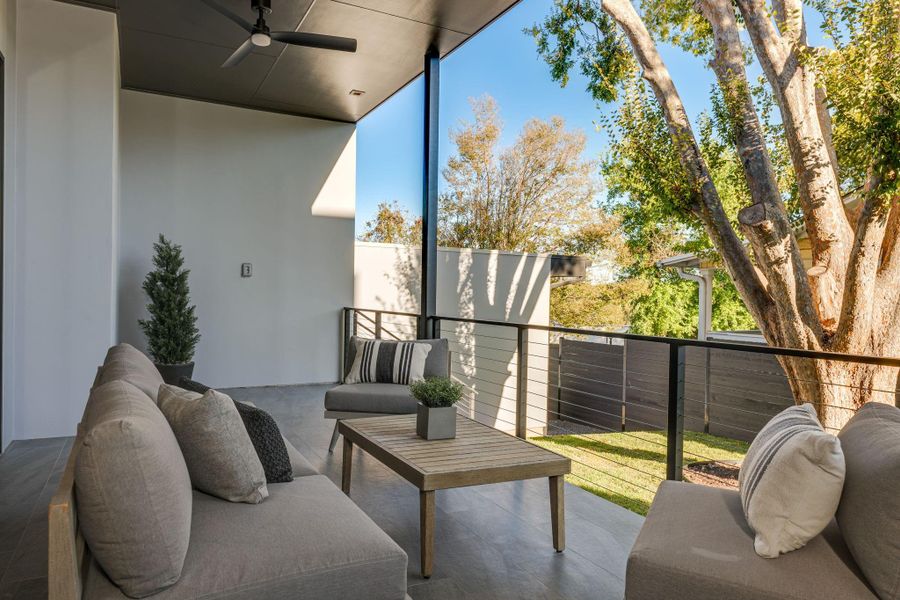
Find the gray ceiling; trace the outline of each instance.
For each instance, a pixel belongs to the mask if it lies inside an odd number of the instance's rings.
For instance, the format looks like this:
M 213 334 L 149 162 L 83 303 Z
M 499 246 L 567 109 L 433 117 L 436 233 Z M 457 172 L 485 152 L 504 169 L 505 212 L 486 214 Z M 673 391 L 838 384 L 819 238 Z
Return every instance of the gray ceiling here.
M 272 30 L 294 31 L 312 1 L 316 2 L 300 30 L 356 38 L 359 50 L 354 54 L 291 46 L 273 42 L 269 48 L 259 48 L 237 67 L 221 70 L 220 65 L 247 36 L 238 26 L 197 0 L 75 0 L 79 3 L 118 10 L 119 20 L 123 87 L 300 115 L 356 122 L 423 71 L 423 55 L 433 43 L 444 56 L 497 17 L 519 0 L 272 0 L 273 13 L 266 19 Z M 217 0 L 221 4 L 252 22 L 255 18 L 248 0 Z M 353 89 L 366 91 L 363 96 L 350 96 Z

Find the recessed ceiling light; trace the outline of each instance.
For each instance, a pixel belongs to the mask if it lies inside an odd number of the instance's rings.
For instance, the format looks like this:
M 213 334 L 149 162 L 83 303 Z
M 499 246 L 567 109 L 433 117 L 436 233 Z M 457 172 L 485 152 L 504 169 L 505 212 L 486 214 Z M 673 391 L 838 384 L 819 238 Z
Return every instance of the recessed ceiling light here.
M 348 93 L 352 96 L 361 96 L 365 94 L 365 91 L 356 89 L 353 89 Z

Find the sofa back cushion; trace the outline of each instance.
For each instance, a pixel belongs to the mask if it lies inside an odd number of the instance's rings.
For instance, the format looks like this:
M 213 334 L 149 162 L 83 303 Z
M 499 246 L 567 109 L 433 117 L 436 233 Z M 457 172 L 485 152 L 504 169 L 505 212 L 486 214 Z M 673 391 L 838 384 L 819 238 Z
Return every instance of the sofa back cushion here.
M 442 339 L 420 340 L 409 340 L 414 341 L 418 344 L 424 344 L 429 345 L 430 349 L 425 360 L 424 373 L 424 378 L 441 377 L 449 377 L 450 373 L 450 367 L 449 344 L 447 339 L 441 338 Z M 345 377 L 350 373 L 355 361 L 358 342 L 366 339 L 355 336 L 350 338 L 346 366 Z
M 741 466 L 739 479 L 742 507 L 748 523 L 755 533 L 754 549 L 761 557 L 772 558 L 802 547 L 821 532 L 833 520 L 842 490 L 845 468 L 840 442 L 836 437 L 824 431 L 811 404 L 788 407 L 769 421 L 760 431 L 752 443 Z
M 140 390 L 128 382 L 119 380 L 100 385 L 92 390 L 82 421 L 84 434 L 75 464 L 75 484 L 80 527 L 93 556 L 109 577 L 126 594 L 133 597 L 147 596 L 173 585 L 180 577 L 189 542 L 192 506 L 192 490 L 186 465 L 172 430 L 157 406 Z
M 163 378 L 151 360 L 139 350 L 126 343 L 121 343 L 112 347 L 108 351 L 103 365 L 100 369 L 95 380 L 95 385 L 102 385 L 111 381 L 120 380 L 127 381 L 139 389 L 156 402 L 159 387 L 163 382 Z
M 846 480 L 837 513 L 837 521 L 848 548 L 867 579 L 882 600 L 897 600 L 900 596 L 900 501 L 900 408 L 884 404 L 872 402 L 863 406 L 841 431 L 839 436 L 846 460 Z

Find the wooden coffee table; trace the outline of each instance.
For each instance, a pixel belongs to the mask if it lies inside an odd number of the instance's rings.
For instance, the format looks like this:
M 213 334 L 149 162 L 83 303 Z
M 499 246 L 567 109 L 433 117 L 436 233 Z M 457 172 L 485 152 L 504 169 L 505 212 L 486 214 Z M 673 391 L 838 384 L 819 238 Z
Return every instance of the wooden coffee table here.
M 544 477 L 549 477 L 553 546 L 560 553 L 565 545 L 564 507 L 564 475 L 571 471 L 571 461 L 567 458 L 462 416 L 457 417 L 457 437 L 450 440 L 427 441 L 416 436 L 416 415 L 402 415 L 341 420 L 338 427 L 344 439 L 343 454 L 342 489 L 348 496 L 350 491 L 353 446 L 357 445 L 418 488 L 420 492 L 420 532 L 421 574 L 427 578 L 432 574 L 436 490 Z

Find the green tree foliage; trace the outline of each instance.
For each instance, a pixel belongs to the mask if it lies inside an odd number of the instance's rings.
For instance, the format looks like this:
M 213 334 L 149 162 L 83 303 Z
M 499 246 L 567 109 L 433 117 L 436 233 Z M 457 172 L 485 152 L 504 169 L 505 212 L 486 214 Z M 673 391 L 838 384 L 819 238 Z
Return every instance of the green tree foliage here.
M 670 272 L 661 271 L 653 282 L 650 292 L 637 298 L 632 305 L 630 315 L 631 332 L 644 335 L 690 338 L 696 337 L 699 314 L 699 297 L 696 283 L 683 280 Z M 713 299 L 712 330 L 719 331 L 753 330 L 756 325 L 744 306 L 733 284 L 725 273 L 717 272 L 714 277 L 713 286 Z
M 396 201 L 391 203 L 387 202 L 379 203 L 375 217 L 365 223 L 365 230 L 359 237 L 360 241 L 417 246 L 421 244 L 422 226 L 421 218 L 414 219 L 405 208 L 401 208 Z
M 663 258 L 682 253 L 695 253 L 715 264 L 717 257 L 702 225 L 688 208 L 692 193 L 676 154 L 661 111 L 641 80 L 633 77 L 623 83 L 622 101 L 617 110 L 603 117 L 602 124 L 610 134 L 610 146 L 601 163 L 601 172 L 609 190 L 608 210 L 621 219 L 627 252 L 619 253 L 626 276 L 643 280 L 646 291 L 633 297 L 629 313 L 631 331 L 638 334 L 680 337 L 696 337 L 699 310 L 697 284 L 680 279 L 672 270 L 658 268 L 655 263 Z M 701 146 L 709 158 L 710 169 L 730 218 L 734 220 L 740 207 L 748 201 L 748 193 L 738 157 L 732 146 L 726 142 L 728 121 L 719 113 L 723 100 L 713 92 L 713 115 L 702 115 L 700 119 Z M 712 325 L 715 330 L 753 329 L 755 325 L 732 283 L 724 273 L 717 273 L 714 281 Z
M 580 282 L 551 289 L 550 312 L 551 323 L 561 326 L 577 328 L 589 328 L 603 330 L 617 330 L 628 326 L 635 300 L 648 293 L 648 281 L 642 278 L 632 278 L 610 283 L 593 284 L 588 282 Z
M 834 125 L 833 142 L 839 161 L 845 189 L 857 189 L 871 178 L 871 193 L 888 199 L 895 198 L 900 190 L 900 61 L 900 2 L 896 0 L 816 0 L 814 4 L 824 16 L 823 30 L 833 43 L 835 49 L 814 49 L 809 57 L 823 81 Z
M 190 292 L 188 282 L 189 270 L 185 269 L 181 246 L 173 243 L 160 234 L 158 241 L 154 245 L 153 271 L 147 274 L 142 286 L 149 300 L 147 307 L 150 319 L 138 321 L 147 339 L 149 353 L 158 364 L 178 364 L 191 362 L 200 336 L 197 326 L 196 306 L 190 304 Z

